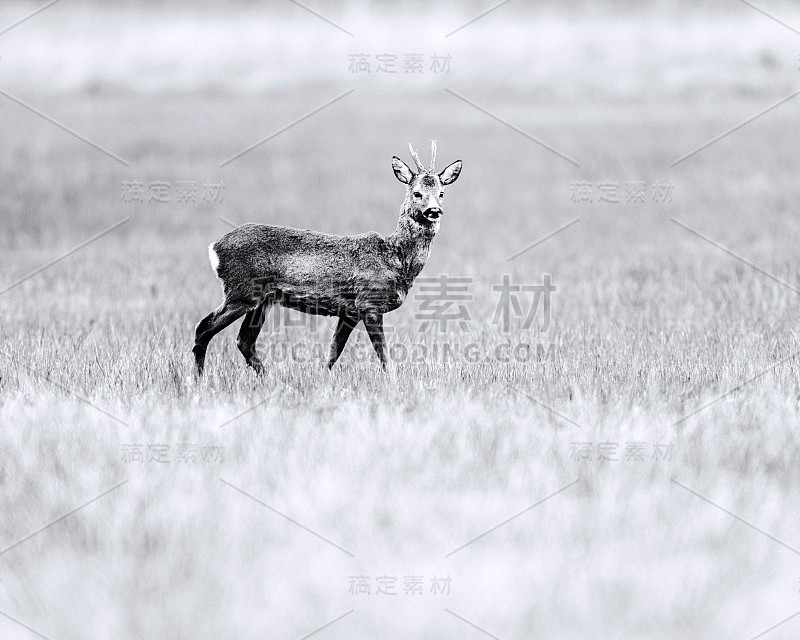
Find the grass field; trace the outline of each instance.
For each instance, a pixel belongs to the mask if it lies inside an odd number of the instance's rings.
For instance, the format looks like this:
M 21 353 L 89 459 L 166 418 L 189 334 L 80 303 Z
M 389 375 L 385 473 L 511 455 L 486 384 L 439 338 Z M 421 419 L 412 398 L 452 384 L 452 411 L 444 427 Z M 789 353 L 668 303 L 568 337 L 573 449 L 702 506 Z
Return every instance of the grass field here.
M 444 79 L 398 90 L 363 77 L 287 86 L 251 94 L 205 89 L 150 93 L 110 87 L 51 93 L 20 88 L 13 95 L 129 162 L 127 167 L 3 97 L 0 296 L 0 637 L 9 638 L 302 638 L 330 622 L 316 637 L 523 638 L 753 638 L 800 610 L 800 514 L 797 509 L 800 404 L 797 243 L 797 102 L 790 101 L 675 166 L 671 162 L 793 93 L 796 77 L 755 61 L 756 89 L 745 82 L 653 91 L 630 98 L 607 86 L 585 94 Z M 251 221 L 312 228 L 333 233 L 392 232 L 404 194 L 389 165 L 393 153 L 407 159 L 408 140 L 426 151 L 430 138 L 439 140 L 439 166 L 461 157 L 465 170 L 448 192 L 444 218 L 424 275 L 470 278 L 469 324 L 448 323 L 447 332 L 420 332 L 422 301 L 414 296 L 391 317 L 395 361 L 384 376 L 360 329 L 331 373 L 323 367 L 333 321 L 283 313 L 261 333 L 267 373 L 260 380 L 243 364 L 232 327 L 211 342 L 205 380 L 195 380 L 190 353 L 194 325 L 221 300 L 205 247 L 235 224 Z M 503 332 L 493 321 L 503 275 L 520 284 L 539 284 L 546 273 L 555 285 L 549 328 Z M 177 182 L 224 183 L 220 203 L 176 203 Z M 352 87 L 354 93 L 223 167 L 219 163 Z M 445 91 L 457 92 L 579 162 L 575 166 Z M 17 285 L 23 277 L 123 220 L 121 226 Z M 601 182 L 618 183 L 622 203 L 596 203 Z M 148 202 L 150 182 L 169 182 L 171 203 Z M 123 202 L 123 183 L 143 182 L 145 203 Z M 625 184 L 645 182 L 645 203 L 624 203 Z M 798 637 L 796 617 L 769 632 L 769 639 Z M 593 203 L 571 201 L 575 182 L 591 183 Z M 379 576 L 397 577 L 398 596 L 375 593 Z M 403 578 L 421 575 L 425 593 L 404 595 Z M 652 200 L 656 183 L 674 185 L 670 203 Z M 579 217 L 580 221 L 511 260 L 507 258 Z M 349 593 L 356 576 L 369 576 L 370 595 Z M 450 594 L 430 592 L 433 577 L 451 577 Z

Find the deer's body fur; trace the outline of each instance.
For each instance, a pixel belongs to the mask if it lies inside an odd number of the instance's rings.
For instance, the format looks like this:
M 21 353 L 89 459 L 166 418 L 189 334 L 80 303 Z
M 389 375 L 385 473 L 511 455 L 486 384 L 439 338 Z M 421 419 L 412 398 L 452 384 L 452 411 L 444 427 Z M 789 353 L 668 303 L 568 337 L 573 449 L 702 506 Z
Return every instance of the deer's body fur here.
M 247 296 L 256 304 L 263 302 L 266 295 L 273 295 L 279 304 L 308 313 L 337 317 L 343 313 L 360 318 L 372 314 L 383 314 L 400 307 L 427 257 L 431 239 L 418 239 L 426 248 L 417 248 L 412 256 L 404 255 L 399 248 L 401 241 L 392 236 L 387 238 L 373 232 L 352 236 L 338 236 L 307 230 L 266 225 L 248 224 L 229 232 L 210 248 L 217 261 L 216 274 L 222 280 L 225 296 Z
M 400 159 L 394 158 L 395 172 L 401 181 L 408 181 L 409 187 L 397 227 L 391 235 L 385 236 L 372 232 L 351 236 L 338 236 L 309 230 L 249 223 L 230 231 L 209 247 L 209 259 L 223 286 L 225 301 L 197 325 L 194 351 L 198 373 L 202 373 L 207 345 L 213 336 L 240 317 L 245 316 L 237 343 L 248 363 L 260 373 L 264 368 L 255 351 L 255 343 L 269 307 L 276 303 L 311 314 L 339 317 L 339 322 L 332 342 L 329 368 L 336 362 L 352 330 L 359 321 L 364 323 L 379 359 L 385 368 L 383 345 L 383 315 L 400 307 L 428 258 L 432 240 L 439 228 L 441 188 L 458 178 L 461 162 L 454 163 L 438 176 L 423 171 L 414 153 L 420 174 L 414 174 Z M 437 194 L 422 197 L 422 188 Z

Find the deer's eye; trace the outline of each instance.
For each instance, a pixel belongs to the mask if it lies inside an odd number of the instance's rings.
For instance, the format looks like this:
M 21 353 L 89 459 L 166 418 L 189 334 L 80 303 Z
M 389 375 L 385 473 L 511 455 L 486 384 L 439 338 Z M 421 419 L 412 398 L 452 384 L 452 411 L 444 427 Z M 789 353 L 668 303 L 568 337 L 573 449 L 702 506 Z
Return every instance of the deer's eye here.
M 439 197 L 440 199 L 444 197 L 444 192 L 440 192 Z
M 422 196 L 422 194 L 420 192 L 416 191 L 412 193 L 415 198 L 421 198 Z

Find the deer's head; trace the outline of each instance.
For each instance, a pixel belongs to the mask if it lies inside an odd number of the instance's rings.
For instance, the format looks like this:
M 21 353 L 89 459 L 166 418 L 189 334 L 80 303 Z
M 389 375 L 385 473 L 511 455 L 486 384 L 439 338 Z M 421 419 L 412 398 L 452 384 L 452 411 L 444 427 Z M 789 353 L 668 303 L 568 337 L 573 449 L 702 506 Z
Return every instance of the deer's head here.
M 444 197 L 444 186 L 451 184 L 458 178 L 462 167 L 462 162 L 458 160 L 450 164 L 440 173 L 435 173 L 434 168 L 436 152 L 436 141 L 432 141 L 431 159 L 429 167 L 425 168 L 409 142 L 409 149 L 417 170 L 416 173 L 397 156 L 392 157 L 392 167 L 398 180 L 408 185 L 403 211 L 419 224 L 427 226 L 436 225 L 443 213 Z

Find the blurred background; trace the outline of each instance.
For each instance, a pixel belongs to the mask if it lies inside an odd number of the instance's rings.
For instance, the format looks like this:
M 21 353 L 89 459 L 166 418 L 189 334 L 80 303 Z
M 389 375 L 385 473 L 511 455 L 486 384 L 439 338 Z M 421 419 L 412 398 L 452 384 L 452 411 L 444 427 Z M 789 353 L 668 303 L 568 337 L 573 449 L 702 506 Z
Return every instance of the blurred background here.
M 463 2 L 448 6 L 417 2 L 329 2 L 322 5 L 304 4 L 337 25 L 330 24 L 289 0 L 265 2 L 94 2 L 81 1 L 51 6 L 24 25 L 2 34 L 5 86 L 95 94 L 128 91 L 149 93 L 191 91 L 211 95 L 236 92 L 251 95 L 269 90 L 310 85 L 361 82 L 392 88 L 436 87 L 443 80 L 425 66 L 425 73 L 376 74 L 375 55 L 412 53 L 452 55 L 452 64 L 445 81 L 504 87 L 544 98 L 581 96 L 585 101 L 596 95 L 645 98 L 720 86 L 745 88 L 791 78 L 798 68 L 796 57 L 787 52 L 797 36 L 738 0 L 690 1 L 514 2 L 505 3 Z M 3 17 L 9 25 L 42 5 L 12 1 L 4 4 Z M 351 53 L 372 55 L 372 73 L 352 74 L 348 59 Z M 793 3 L 770 1 L 767 7 L 777 19 L 793 17 Z M 498 7 L 469 26 L 462 26 L 492 7 Z
M 3 0 L 0 11 L 0 376 L 0 638 L 304 638 L 334 620 L 314 637 L 451 638 L 718 638 L 797 638 L 799 516 L 796 503 L 800 380 L 797 368 L 797 204 L 800 8 L 782 0 L 531 2 L 369 2 L 268 0 L 263 2 L 23 2 Z M 391 316 L 390 342 L 408 347 L 475 343 L 482 355 L 525 344 L 553 349 L 526 361 L 401 360 L 383 377 L 362 331 L 355 333 L 332 376 L 322 366 L 333 325 L 281 313 L 262 333 L 260 349 L 308 347 L 305 358 L 269 358 L 265 379 L 257 380 L 236 351 L 233 327 L 211 342 L 206 380 L 194 380 L 190 353 L 194 325 L 221 301 L 205 247 L 236 225 L 251 221 L 343 234 L 393 231 L 404 195 L 389 162 L 412 142 L 426 163 L 431 139 L 438 140 L 438 167 L 463 159 L 424 275 L 470 279 L 470 327 L 422 333 L 415 296 Z M 539 283 L 549 273 L 557 287 L 549 324 L 504 332 L 494 322 L 499 282 Z M 375 595 L 377 576 L 396 577 L 398 598 Z M 425 596 L 403 595 L 404 576 L 423 576 Z M 449 595 L 430 592 L 433 577 L 452 577 Z M 626 443 L 644 443 L 646 459 L 625 459 Z M 619 445 L 616 460 L 598 456 L 600 443 Z M 178 458 L 178 449 L 196 446 L 196 459 Z M 351 592 L 367 575 L 371 594 Z M 152 457 L 151 447 L 165 447 L 168 461 Z M 206 447 L 222 448 L 222 457 L 205 458 Z M 491 535 L 446 556 L 490 529 Z

